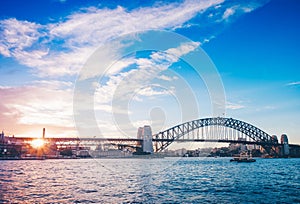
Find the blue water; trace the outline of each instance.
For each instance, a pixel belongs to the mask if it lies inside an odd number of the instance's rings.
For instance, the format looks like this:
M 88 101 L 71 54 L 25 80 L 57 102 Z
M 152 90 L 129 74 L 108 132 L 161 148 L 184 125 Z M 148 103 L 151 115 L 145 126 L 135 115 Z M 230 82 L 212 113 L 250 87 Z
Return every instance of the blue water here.
M 300 159 L 259 159 L 253 163 L 241 163 L 229 162 L 229 158 L 160 158 L 158 159 L 88 159 L 62 160 L 0 161 L 0 203 L 104 203 L 300 203 Z

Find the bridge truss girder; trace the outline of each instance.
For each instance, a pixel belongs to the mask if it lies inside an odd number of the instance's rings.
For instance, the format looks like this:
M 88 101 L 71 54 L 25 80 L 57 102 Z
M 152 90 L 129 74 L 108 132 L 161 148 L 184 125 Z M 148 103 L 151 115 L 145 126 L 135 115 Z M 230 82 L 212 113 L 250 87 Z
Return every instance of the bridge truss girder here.
M 186 140 L 192 140 L 213 141 L 234 141 L 239 142 L 240 139 L 253 142 L 259 144 L 269 153 L 276 149 L 272 148 L 278 144 L 273 142 L 271 136 L 265 132 L 258 128 L 248 123 L 238 120 L 231 118 L 216 117 L 214 118 L 209 118 L 199 119 L 183 123 L 184 124 L 177 125 L 164 131 L 158 133 L 153 136 L 155 151 L 158 152 L 165 150 L 171 143 L 175 141 Z M 194 135 L 195 130 L 199 132 L 200 129 L 202 134 Z M 193 132 L 192 136 L 188 135 Z M 235 135 L 235 139 L 232 139 L 234 137 L 232 135 Z M 231 136 L 231 140 L 227 137 Z

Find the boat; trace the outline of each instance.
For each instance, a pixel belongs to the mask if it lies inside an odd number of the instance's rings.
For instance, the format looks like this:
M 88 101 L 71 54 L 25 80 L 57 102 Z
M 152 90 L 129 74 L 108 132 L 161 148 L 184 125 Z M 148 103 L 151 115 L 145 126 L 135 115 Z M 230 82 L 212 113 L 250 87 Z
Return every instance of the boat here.
M 256 160 L 252 158 L 252 154 L 247 152 L 241 152 L 239 156 L 237 157 L 235 157 L 229 161 L 232 162 L 244 162 L 248 163 L 251 162 L 255 162 Z

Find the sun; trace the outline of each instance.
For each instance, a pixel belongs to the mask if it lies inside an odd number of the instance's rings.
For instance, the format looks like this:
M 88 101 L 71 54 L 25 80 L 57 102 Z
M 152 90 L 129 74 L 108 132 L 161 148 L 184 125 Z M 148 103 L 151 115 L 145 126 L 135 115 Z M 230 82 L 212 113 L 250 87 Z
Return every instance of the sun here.
M 32 147 L 37 148 L 37 149 L 42 147 L 44 144 L 44 140 L 42 139 L 35 139 L 30 142 Z

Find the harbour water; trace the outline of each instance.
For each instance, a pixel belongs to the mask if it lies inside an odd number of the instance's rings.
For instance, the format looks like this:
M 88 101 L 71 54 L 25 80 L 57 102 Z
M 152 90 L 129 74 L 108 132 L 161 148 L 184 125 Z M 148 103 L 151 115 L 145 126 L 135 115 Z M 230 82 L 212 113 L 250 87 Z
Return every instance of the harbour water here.
M 0 203 L 103 203 L 300 203 L 300 159 L 259 159 L 252 163 L 241 163 L 229 162 L 229 158 L 157 158 L 155 159 L 79 159 L 11 161 L 0 161 Z

